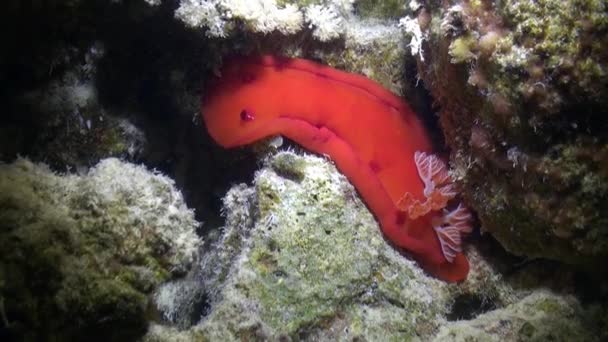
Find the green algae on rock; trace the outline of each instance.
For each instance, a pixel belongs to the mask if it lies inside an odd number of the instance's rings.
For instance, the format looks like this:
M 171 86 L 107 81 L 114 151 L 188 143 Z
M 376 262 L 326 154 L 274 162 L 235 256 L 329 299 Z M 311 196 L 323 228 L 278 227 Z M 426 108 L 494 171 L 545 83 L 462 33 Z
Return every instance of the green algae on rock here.
M 395 19 L 403 17 L 407 12 L 407 3 L 410 1 L 404 0 L 357 0 L 355 4 L 356 13 L 363 18 Z
M 114 159 L 103 160 L 85 175 L 57 175 L 44 165 L 34 164 L 25 159 L 19 159 L 11 164 L 0 164 L 0 297 L 2 301 L 2 317 L 10 325 L 4 328 L 17 340 L 57 339 L 132 340 L 145 333 L 149 314 L 147 295 L 159 284 L 188 270 L 196 258 L 200 241 L 194 232 L 198 224 L 170 179 L 137 166 Z
M 288 152 L 280 152 L 269 157 L 258 172 L 252 186 L 237 185 L 224 197 L 225 226 L 212 254 L 203 256 L 201 282 L 210 296 L 210 312 L 198 323 L 185 330 L 153 323 L 144 341 L 267 340 L 288 339 L 297 340 L 432 340 L 454 320 L 475 326 L 478 315 L 495 310 L 515 310 L 526 303 L 526 297 L 538 290 L 518 289 L 500 276 L 475 248 L 468 248 L 467 254 L 471 262 L 470 277 L 461 284 L 446 284 L 427 275 L 412 261 L 397 251 L 384 240 L 377 224 L 352 187 L 330 162 L 322 158 Z M 563 303 L 563 315 L 559 312 L 551 317 L 572 319 L 575 325 L 583 321 L 585 312 L 578 309 L 579 304 L 573 298 L 556 293 L 551 299 Z M 467 302 L 470 298 L 489 305 L 469 308 Z M 495 339 L 500 339 L 505 331 L 488 334 Z M 538 324 L 533 315 L 528 324 Z M 592 337 L 596 330 L 586 332 Z
M 447 310 L 447 303 L 434 292 L 449 285 L 423 275 L 414 262 L 400 255 L 385 242 L 375 221 L 345 177 L 337 172 L 334 166 L 320 158 L 310 156 L 302 157 L 289 152 L 284 152 L 270 158 L 268 166 L 257 173 L 253 192 L 242 186 L 236 187 L 226 195 L 227 219 L 237 226 L 226 226 L 224 235 L 239 236 L 244 240 L 218 292 L 217 302 L 213 304 L 211 313 L 191 329 L 192 336 L 202 336 L 211 340 L 232 340 L 247 337 L 262 339 L 273 339 L 301 334 L 322 335 L 328 333 L 324 326 L 344 324 L 349 337 L 384 335 L 404 339 L 417 335 L 416 329 L 411 323 L 414 318 L 430 322 L 427 334 L 436 328 L 433 318 Z M 242 204 L 244 198 L 255 205 L 249 215 L 255 219 L 252 226 L 243 226 Z M 292 173 L 303 173 L 303 178 L 283 177 L 286 165 L 293 165 L 295 169 Z M 150 335 L 150 341 L 163 330 L 157 327 Z M 275 170 L 276 165 L 282 165 L 280 173 Z M 231 218 L 235 213 L 240 219 Z
M 471 321 L 452 322 L 442 327 L 433 341 L 549 341 L 600 341 L 599 337 L 589 332 L 593 330 L 592 323 L 586 320 L 580 303 L 572 297 L 558 295 L 547 290 L 540 290 L 527 296 L 520 301 L 503 308 L 483 314 Z
M 269 338 L 294 334 L 309 327 L 330 322 L 337 316 L 349 312 L 352 308 L 340 305 L 364 295 L 380 277 L 387 278 L 378 284 L 382 292 L 388 291 L 387 296 L 396 296 L 395 301 L 402 302 L 420 315 L 442 310 L 442 306 L 433 305 L 423 283 L 416 286 L 421 292 L 416 296 L 407 297 L 400 287 L 394 292 L 385 289 L 395 276 L 405 277 L 420 272 L 410 261 L 403 259 L 399 267 L 399 255 L 395 253 L 382 255 L 385 243 L 373 218 L 358 199 L 354 190 L 342 175 L 338 174 L 333 167 L 317 158 L 307 157 L 304 170 L 306 176 L 298 183 L 282 177 L 272 169 L 263 169 L 257 174 L 256 188 L 260 219 L 251 234 L 247 251 L 238 261 L 231 281 L 224 290 L 225 301 L 221 303 L 201 326 L 204 332 L 208 326 L 222 336 L 235 336 L 236 331 L 226 330 L 225 320 L 234 315 L 248 321 L 252 318 L 243 315 L 254 315 L 262 325 L 257 333 L 267 334 Z M 236 312 L 233 303 L 238 303 L 240 298 L 253 305 L 258 306 L 260 310 Z M 294 154 L 279 154 L 277 158 L 294 158 Z M 403 339 L 412 333 L 411 329 L 401 332 Z M 387 263 L 394 264 L 394 268 L 383 266 Z M 352 333 L 356 336 L 360 329 L 354 329 Z M 437 282 L 428 279 L 429 284 Z

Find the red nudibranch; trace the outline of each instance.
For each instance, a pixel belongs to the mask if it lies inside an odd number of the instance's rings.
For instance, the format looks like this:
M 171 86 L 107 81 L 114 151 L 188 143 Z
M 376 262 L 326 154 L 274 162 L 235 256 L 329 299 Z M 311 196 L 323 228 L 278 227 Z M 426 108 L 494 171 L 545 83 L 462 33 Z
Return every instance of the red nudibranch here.
M 221 70 L 221 75 L 208 86 L 202 100 L 201 112 L 209 133 L 216 142 L 226 148 L 244 145 L 269 136 L 282 135 L 316 153 L 329 155 L 339 169 L 355 187 L 378 221 L 384 234 L 394 245 L 407 251 L 431 274 L 445 281 L 457 282 L 465 279 L 470 266 L 462 251 L 462 235 L 471 232 L 471 215 L 466 208 L 455 200 L 456 192 L 444 163 L 431 153 L 431 144 L 427 132 L 415 114 L 403 100 L 364 76 L 344 72 L 306 60 L 269 56 L 256 57 L 238 57 L 227 60 Z

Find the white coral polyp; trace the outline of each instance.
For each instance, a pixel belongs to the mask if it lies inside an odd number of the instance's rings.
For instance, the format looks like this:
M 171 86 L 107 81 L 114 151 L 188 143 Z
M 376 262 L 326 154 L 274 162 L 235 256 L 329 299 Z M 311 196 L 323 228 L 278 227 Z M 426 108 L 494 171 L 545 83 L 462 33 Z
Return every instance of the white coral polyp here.
M 213 37 L 226 37 L 225 26 L 225 22 L 222 18 L 216 6 L 217 1 L 211 0 L 182 0 L 179 7 L 175 12 L 175 17 L 179 19 L 187 25 L 187 26 L 199 28 L 203 27 L 208 28 L 207 35 Z
M 344 21 L 334 8 L 320 5 L 312 5 L 307 7 L 305 13 L 306 20 L 309 24 L 309 27 L 313 29 L 312 35 L 320 41 L 328 41 L 339 37 L 343 33 Z
M 407 34 L 411 35 L 411 39 L 408 45 L 410 47 L 411 55 L 419 57 L 422 62 L 424 59 L 422 48 L 422 44 L 425 38 L 425 37 L 416 18 L 405 17 L 400 20 L 398 26 L 403 28 Z
M 276 30 L 284 34 L 291 34 L 295 33 L 301 29 L 303 21 L 303 15 L 294 4 L 288 4 L 283 8 L 278 7 L 275 0 L 250 0 L 246 1 L 240 0 L 219 0 L 220 7 L 226 11 L 228 17 L 241 19 L 248 23 L 256 32 L 269 33 Z

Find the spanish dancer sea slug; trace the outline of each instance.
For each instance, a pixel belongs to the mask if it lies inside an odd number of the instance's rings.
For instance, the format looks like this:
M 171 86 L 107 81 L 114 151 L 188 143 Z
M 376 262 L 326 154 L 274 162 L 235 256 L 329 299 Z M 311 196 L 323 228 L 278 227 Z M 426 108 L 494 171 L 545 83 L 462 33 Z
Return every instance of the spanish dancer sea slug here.
M 226 148 L 245 145 L 266 137 L 282 135 L 316 153 L 329 155 L 339 169 L 355 187 L 378 221 L 386 237 L 395 245 L 410 253 L 425 270 L 442 280 L 456 282 L 466 278 L 470 266 L 461 249 L 461 236 L 471 231 L 471 215 L 463 205 L 453 203 L 456 193 L 443 161 L 431 154 L 431 142 L 423 126 L 414 113 L 404 101 L 379 85 L 363 76 L 344 72 L 306 60 L 268 56 L 231 58 L 225 62 L 220 76 L 211 83 L 203 96 L 201 110 L 208 132 L 217 143 Z

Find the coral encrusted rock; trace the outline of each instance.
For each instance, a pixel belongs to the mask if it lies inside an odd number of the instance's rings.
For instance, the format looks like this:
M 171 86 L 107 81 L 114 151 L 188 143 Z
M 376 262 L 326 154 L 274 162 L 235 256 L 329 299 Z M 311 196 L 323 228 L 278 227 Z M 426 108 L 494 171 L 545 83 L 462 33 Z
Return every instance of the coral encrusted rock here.
M 188 271 L 196 259 L 201 241 L 195 233 L 198 223 L 169 178 L 134 165 L 110 158 L 102 161 L 85 175 L 58 175 L 44 165 L 20 159 L 10 164 L 0 164 L 0 308 L 3 335 L 7 334 L 10 340 L 28 341 L 45 340 L 133 340 L 145 333 L 149 314 L 148 295 L 161 283 Z
M 509 252 L 529 257 L 542 257 L 577 265 L 593 266 L 603 263 L 608 256 L 608 136 L 607 104 L 608 94 L 608 61 L 605 47 L 608 42 L 608 5 L 605 1 L 589 0 L 562 1 L 554 0 L 510 0 L 501 2 L 477 1 L 422 2 L 415 16 L 405 20 L 410 35 L 415 31 L 412 26 L 418 25 L 422 41 L 418 68 L 425 85 L 435 98 L 440 117 L 440 124 L 451 152 L 451 165 L 468 203 L 478 214 L 483 231 L 490 232 Z
M 597 334 L 595 318 L 589 320 L 589 330 L 583 330 L 589 317 L 576 298 L 563 293 L 550 293 L 534 281 L 532 287 L 522 288 L 500 276 L 489 262 L 471 245 L 466 251 L 471 264 L 471 271 L 467 280 L 460 284 L 448 284 L 430 277 L 413 261 L 393 248 L 383 237 L 377 224 L 353 188 L 328 160 L 319 157 L 280 151 L 266 160 L 265 164 L 257 173 L 252 186 L 236 185 L 224 197 L 225 226 L 221 237 L 203 256 L 197 281 L 209 299 L 209 310 L 190 328 L 168 322 L 152 324 L 144 341 L 199 341 L 282 340 L 331 341 L 426 340 L 450 336 L 463 325 L 470 325 L 459 337 L 478 329 L 493 340 L 515 340 L 529 336 L 545 336 L 552 331 L 559 337 L 561 327 L 576 328 L 569 336 L 594 341 Z M 162 313 L 170 315 L 177 309 L 189 311 L 182 306 L 191 291 L 167 291 L 160 306 Z M 485 317 L 509 317 L 514 327 L 526 327 L 514 332 L 508 329 L 492 330 L 493 323 Z M 547 276 L 543 280 L 549 283 L 553 277 Z M 167 307 L 164 303 L 177 303 Z

